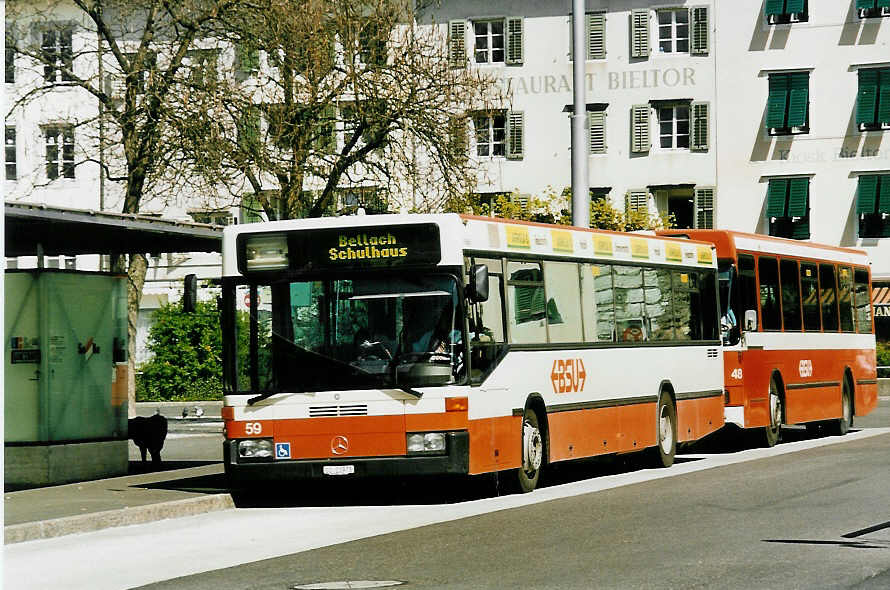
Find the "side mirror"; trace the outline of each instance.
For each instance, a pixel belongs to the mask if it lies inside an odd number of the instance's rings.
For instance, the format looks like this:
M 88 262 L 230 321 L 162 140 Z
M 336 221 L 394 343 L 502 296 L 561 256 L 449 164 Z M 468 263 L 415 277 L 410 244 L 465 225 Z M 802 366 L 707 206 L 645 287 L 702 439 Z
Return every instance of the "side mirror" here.
M 757 314 L 756 310 L 746 310 L 744 317 L 744 326 L 746 332 L 755 331 L 757 330 Z
M 197 279 L 195 274 L 189 274 L 184 277 L 184 287 L 182 303 L 184 313 L 192 313 L 195 311 L 197 299 Z
M 489 294 L 489 289 L 488 270 L 486 265 L 477 265 L 471 265 L 469 276 L 469 281 L 466 288 L 467 297 L 472 302 L 477 303 L 487 301 Z

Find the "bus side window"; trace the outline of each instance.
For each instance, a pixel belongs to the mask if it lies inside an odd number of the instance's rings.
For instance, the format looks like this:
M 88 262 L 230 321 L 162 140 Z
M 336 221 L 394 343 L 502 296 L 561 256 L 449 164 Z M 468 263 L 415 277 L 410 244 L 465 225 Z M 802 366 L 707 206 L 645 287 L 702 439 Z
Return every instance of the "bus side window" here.
M 757 294 L 754 257 L 747 255 L 739 255 L 738 260 L 738 281 L 739 287 L 738 292 L 741 305 L 741 316 L 736 319 L 740 323 L 744 323 L 744 314 L 750 310 L 757 310 Z
M 838 331 L 838 311 L 836 294 L 835 273 L 835 268 L 833 264 L 820 264 L 819 269 L 820 295 L 821 300 L 822 320 L 823 331 L 829 331 L 834 332 Z
M 578 265 L 573 262 L 556 262 L 544 261 L 545 290 L 547 298 L 547 314 L 549 342 L 580 342 L 582 338 L 581 310 Z
M 780 265 L 782 303 L 782 307 L 784 326 L 785 331 L 801 331 L 801 315 L 800 292 L 798 264 L 796 260 L 781 260 Z
M 871 304 L 871 295 L 869 291 L 868 271 L 856 268 L 854 274 L 854 282 L 855 286 L 854 295 L 854 304 L 857 329 L 858 333 L 872 333 Z
M 852 289 L 853 279 L 851 267 L 839 267 L 838 272 L 838 297 L 840 317 L 840 329 L 844 332 L 855 332 L 852 302 Z
M 781 308 L 779 301 L 779 287 L 778 264 L 775 258 L 760 256 L 758 263 L 758 269 L 760 288 L 761 325 L 763 330 L 782 330 Z
M 820 311 L 818 291 L 817 265 L 804 263 L 800 266 L 801 290 L 801 296 L 803 307 L 803 311 L 804 327 L 806 331 L 821 331 Z
M 586 342 L 613 342 L 615 337 L 615 318 L 613 302 L 612 267 L 606 264 L 585 264 L 581 264 L 582 303 L 584 316 L 584 338 Z
M 505 348 L 505 334 L 503 321 L 502 272 L 500 260 L 477 259 L 471 262 L 477 264 L 486 264 L 489 269 L 489 296 L 487 300 L 469 307 L 470 317 L 469 328 L 470 348 L 471 382 L 480 383 L 484 378 L 494 367 L 500 359 Z

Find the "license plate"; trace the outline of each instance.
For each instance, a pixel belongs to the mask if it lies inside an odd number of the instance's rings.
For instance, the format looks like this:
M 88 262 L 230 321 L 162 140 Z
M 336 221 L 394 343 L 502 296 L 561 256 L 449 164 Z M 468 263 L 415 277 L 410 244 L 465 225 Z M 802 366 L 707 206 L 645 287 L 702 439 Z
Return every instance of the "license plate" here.
M 355 469 L 354 465 L 331 465 L 327 466 L 323 466 L 323 473 L 326 475 L 345 475 L 354 474 Z

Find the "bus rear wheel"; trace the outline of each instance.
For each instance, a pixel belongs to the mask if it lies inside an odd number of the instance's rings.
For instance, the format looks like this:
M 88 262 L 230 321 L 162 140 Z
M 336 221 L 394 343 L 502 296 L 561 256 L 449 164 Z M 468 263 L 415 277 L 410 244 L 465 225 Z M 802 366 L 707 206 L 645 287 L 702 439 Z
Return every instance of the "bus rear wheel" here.
M 829 433 L 838 436 L 843 436 L 848 432 L 853 420 L 852 397 L 851 387 L 848 379 L 845 377 L 843 381 L 842 392 L 842 413 L 841 418 L 834 420 L 829 423 Z
M 657 444 L 655 448 L 650 450 L 651 462 L 655 467 L 670 467 L 674 461 L 677 445 L 677 420 L 676 409 L 670 396 L 663 391 L 659 397 L 657 411 Z
M 769 410 L 770 424 L 763 429 L 762 438 L 763 444 L 767 447 L 774 447 L 779 441 L 784 412 L 782 399 L 774 377 L 770 379 L 769 392 Z

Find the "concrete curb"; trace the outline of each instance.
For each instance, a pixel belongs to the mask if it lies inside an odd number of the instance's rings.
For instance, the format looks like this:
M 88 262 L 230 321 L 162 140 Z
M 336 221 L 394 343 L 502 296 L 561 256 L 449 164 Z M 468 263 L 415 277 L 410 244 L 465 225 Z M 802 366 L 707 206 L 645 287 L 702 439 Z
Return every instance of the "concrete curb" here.
M 206 496 L 106 511 L 14 525 L 4 526 L 4 543 L 10 544 L 100 530 L 108 528 L 139 524 L 161 520 L 195 515 L 209 512 L 233 509 L 235 506 L 230 494 L 215 494 Z

